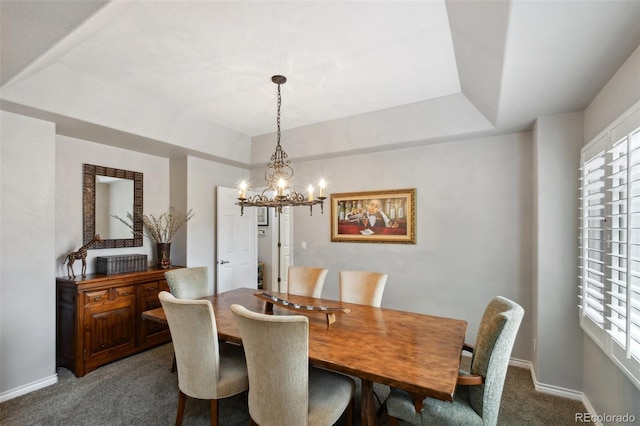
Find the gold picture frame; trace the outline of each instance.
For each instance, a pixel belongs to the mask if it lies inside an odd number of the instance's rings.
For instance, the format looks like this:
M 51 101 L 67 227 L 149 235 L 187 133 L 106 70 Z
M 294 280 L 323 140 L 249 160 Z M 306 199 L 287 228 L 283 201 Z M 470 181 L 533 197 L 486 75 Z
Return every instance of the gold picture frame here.
M 331 242 L 391 243 L 402 244 L 416 244 L 416 188 L 407 189 L 385 190 L 331 194 Z

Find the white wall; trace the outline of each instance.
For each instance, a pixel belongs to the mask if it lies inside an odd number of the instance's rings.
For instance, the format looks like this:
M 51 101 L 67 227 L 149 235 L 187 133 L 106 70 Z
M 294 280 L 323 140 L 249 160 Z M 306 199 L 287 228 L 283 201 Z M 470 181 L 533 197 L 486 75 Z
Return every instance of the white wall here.
M 56 314 L 55 309 L 55 268 L 53 254 L 55 246 L 55 186 L 55 124 L 21 116 L 1 111 L 0 116 L 0 346 L 2 350 L 0 358 L 0 401 L 7 399 L 56 382 L 55 347 Z
M 316 208 L 311 218 L 307 209 L 296 209 L 294 224 L 294 257 L 296 265 L 318 265 L 329 269 L 322 297 L 339 298 L 338 271 L 342 269 L 358 269 L 385 272 L 389 275 L 381 306 L 404 310 L 460 318 L 468 321 L 467 341 L 474 343 L 480 318 L 486 305 L 494 295 L 503 295 L 522 304 L 526 312 L 513 353 L 514 358 L 530 360 L 531 322 L 531 291 L 532 167 L 531 134 L 523 133 L 496 137 L 468 140 L 393 151 L 298 163 L 294 164 L 296 185 L 303 189 L 323 175 L 328 181 L 329 193 L 408 188 L 417 188 L 417 245 L 345 243 L 331 243 L 330 238 L 330 202 L 326 203 L 324 216 Z M 301 241 L 307 241 L 307 250 L 301 250 Z
M 584 333 L 583 355 L 584 359 L 583 376 L 583 391 L 596 413 L 622 414 L 629 413 L 635 415 L 636 419 L 640 419 L 640 392 L 588 336 Z M 635 51 L 591 103 L 584 112 L 585 122 L 585 144 L 595 137 L 616 119 L 640 100 L 640 46 Z
M 533 365 L 538 381 L 546 385 L 575 390 L 582 389 L 582 334 L 576 313 L 577 297 L 578 241 L 578 177 L 579 159 L 583 138 L 583 116 L 581 112 L 561 115 L 541 117 L 536 121 L 533 140 L 534 153 L 535 211 L 533 252 L 534 260 L 532 317 L 534 326 L 532 343 Z

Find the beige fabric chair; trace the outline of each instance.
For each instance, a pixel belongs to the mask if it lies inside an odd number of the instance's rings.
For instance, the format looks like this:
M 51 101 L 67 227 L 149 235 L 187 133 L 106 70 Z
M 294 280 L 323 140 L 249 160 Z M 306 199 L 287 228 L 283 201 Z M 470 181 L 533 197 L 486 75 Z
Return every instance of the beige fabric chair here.
M 349 377 L 325 370 L 309 367 L 308 352 L 308 318 L 300 315 L 267 315 L 250 311 L 240 305 L 234 304 L 231 308 L 240 331 L 246 356 L 249 375 L 249 391 L 248 400 L 251 423 L 263 426 L 276 426 L 333 425 L 347 408 L 347 423 L 352 425 L 355 387 L 355 382 Z
M 162 291 L 158 296 L 165 311 L 171 334 L 177 363 L 179 393 L 176 425 L 181 425 L 187 396 L 194 398 L 211 400 L 211 425 L 216 426 L 218 419 L 218 399 L 233 396 L 248 389 L 248 379 L 247 368 L 242 347 L 218 342 L 217 328 L 212 303 L 207 300 L 196 300 L 178 299 L 168 292 Z
M 191 267 L 185 268 L 175 269 L 168 271 L 164 274 L 172 294 L 179 299 L 197 299 L 212 294 L 209 289 L 208 274 L 207 267 Z
M 208 276 L 207 267 L 192 267 L 188 268 L 181 268 L 168 271 L 164 274 L 170 289 L 172 295 L 179 299 L 198 299 L 211 294 L 209 290 Z M 175 356 L 174 356 L 171 368 L 171 372 L 175 372 L 177 367 Z
M 453 403 L 430 398 L 425 398 L 423 411 L 415 413 L 413 398 L 406 392 L 394 388 L 385 402 L 390 426 L 396 426 L 398 418 L 416 425 L 496 425 L 504 382 L 512 349 L 524 312 L 522 307 L 509 299 L 498 296 L 487 305 L 480 323 L 475 348 L 465 344 L 464 349 L 473 353 L 471 364 L 470 374 L 462 371 L 459 377 Z
M 387 274 L 374 272 L 360 271 L 339 271 L 340 300 L 344 302 L 368 305 L 376 307 L 380 307 L 385 285 L 387 278 Z
M 320 298 L 328 270 L 323 268 L 296 266 L 290 266 L 288 269 L 288 293 L 290 294 Z

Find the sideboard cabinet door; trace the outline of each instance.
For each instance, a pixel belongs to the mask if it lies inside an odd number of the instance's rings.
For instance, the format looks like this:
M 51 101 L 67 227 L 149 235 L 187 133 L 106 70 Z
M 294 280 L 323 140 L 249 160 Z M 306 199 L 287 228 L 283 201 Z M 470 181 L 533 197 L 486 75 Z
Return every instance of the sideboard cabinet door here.
M 91 370 L 114 359 L 126 356 L 134 351 L 135 347 L 135 308 L 131 300 L 120 302 L 88 307 L 85 310 L 85 321 L 86 327 L 85 336 L 85 368 Z
M 91 274 L 83 278 L 71 278 L 61 277 L 56 279 L 57 345 L 56 351 L 57 365 L 72 370 L 76 376 L 80 377 L 102 365 L 147 349 L 170 341 L 170 334 L 167 327 L 142 319 L 142 312 L 159 307 L 158 292 L 169 289 L 164 276 L 165 269 L 151 268 L 146 271 L 114 275 Z
M 141 346 L 150 347 L 157 345 L 158 343 L 165 342 L 170 339 L 170 333 L 168 325 L 164 325 L 154 321 L 142 319 L 139 323 L 139 332 L 138 337 Z M 157 295 L 162 291 L 169 291 L 169 287 L 165 279 L 152 282 L 146 283 L 139 286 L 140 294 L 138 298 L 140 306 L 138 311 L 142 312 L 162 307 Z

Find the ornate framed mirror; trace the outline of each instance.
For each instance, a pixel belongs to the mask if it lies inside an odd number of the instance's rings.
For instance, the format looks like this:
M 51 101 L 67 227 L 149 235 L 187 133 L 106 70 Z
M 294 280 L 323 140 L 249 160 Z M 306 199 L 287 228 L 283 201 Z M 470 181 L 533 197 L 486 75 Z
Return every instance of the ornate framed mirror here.
M 98 249 L 132 247 L 138 247 L 143 245 L 143 223 L 141 217 L 143 210 L 143 173 L 88 164 L 83 164 L 83 244 L 89 243 L 97 233 L 101 236 L 102 241 L 94 244 L 91 248 Z M 111 216 L 116 215 L 126 220 L 128 213 L 132 213 L 134 218 L 133 229 L 134 233 L 117 219 Z

